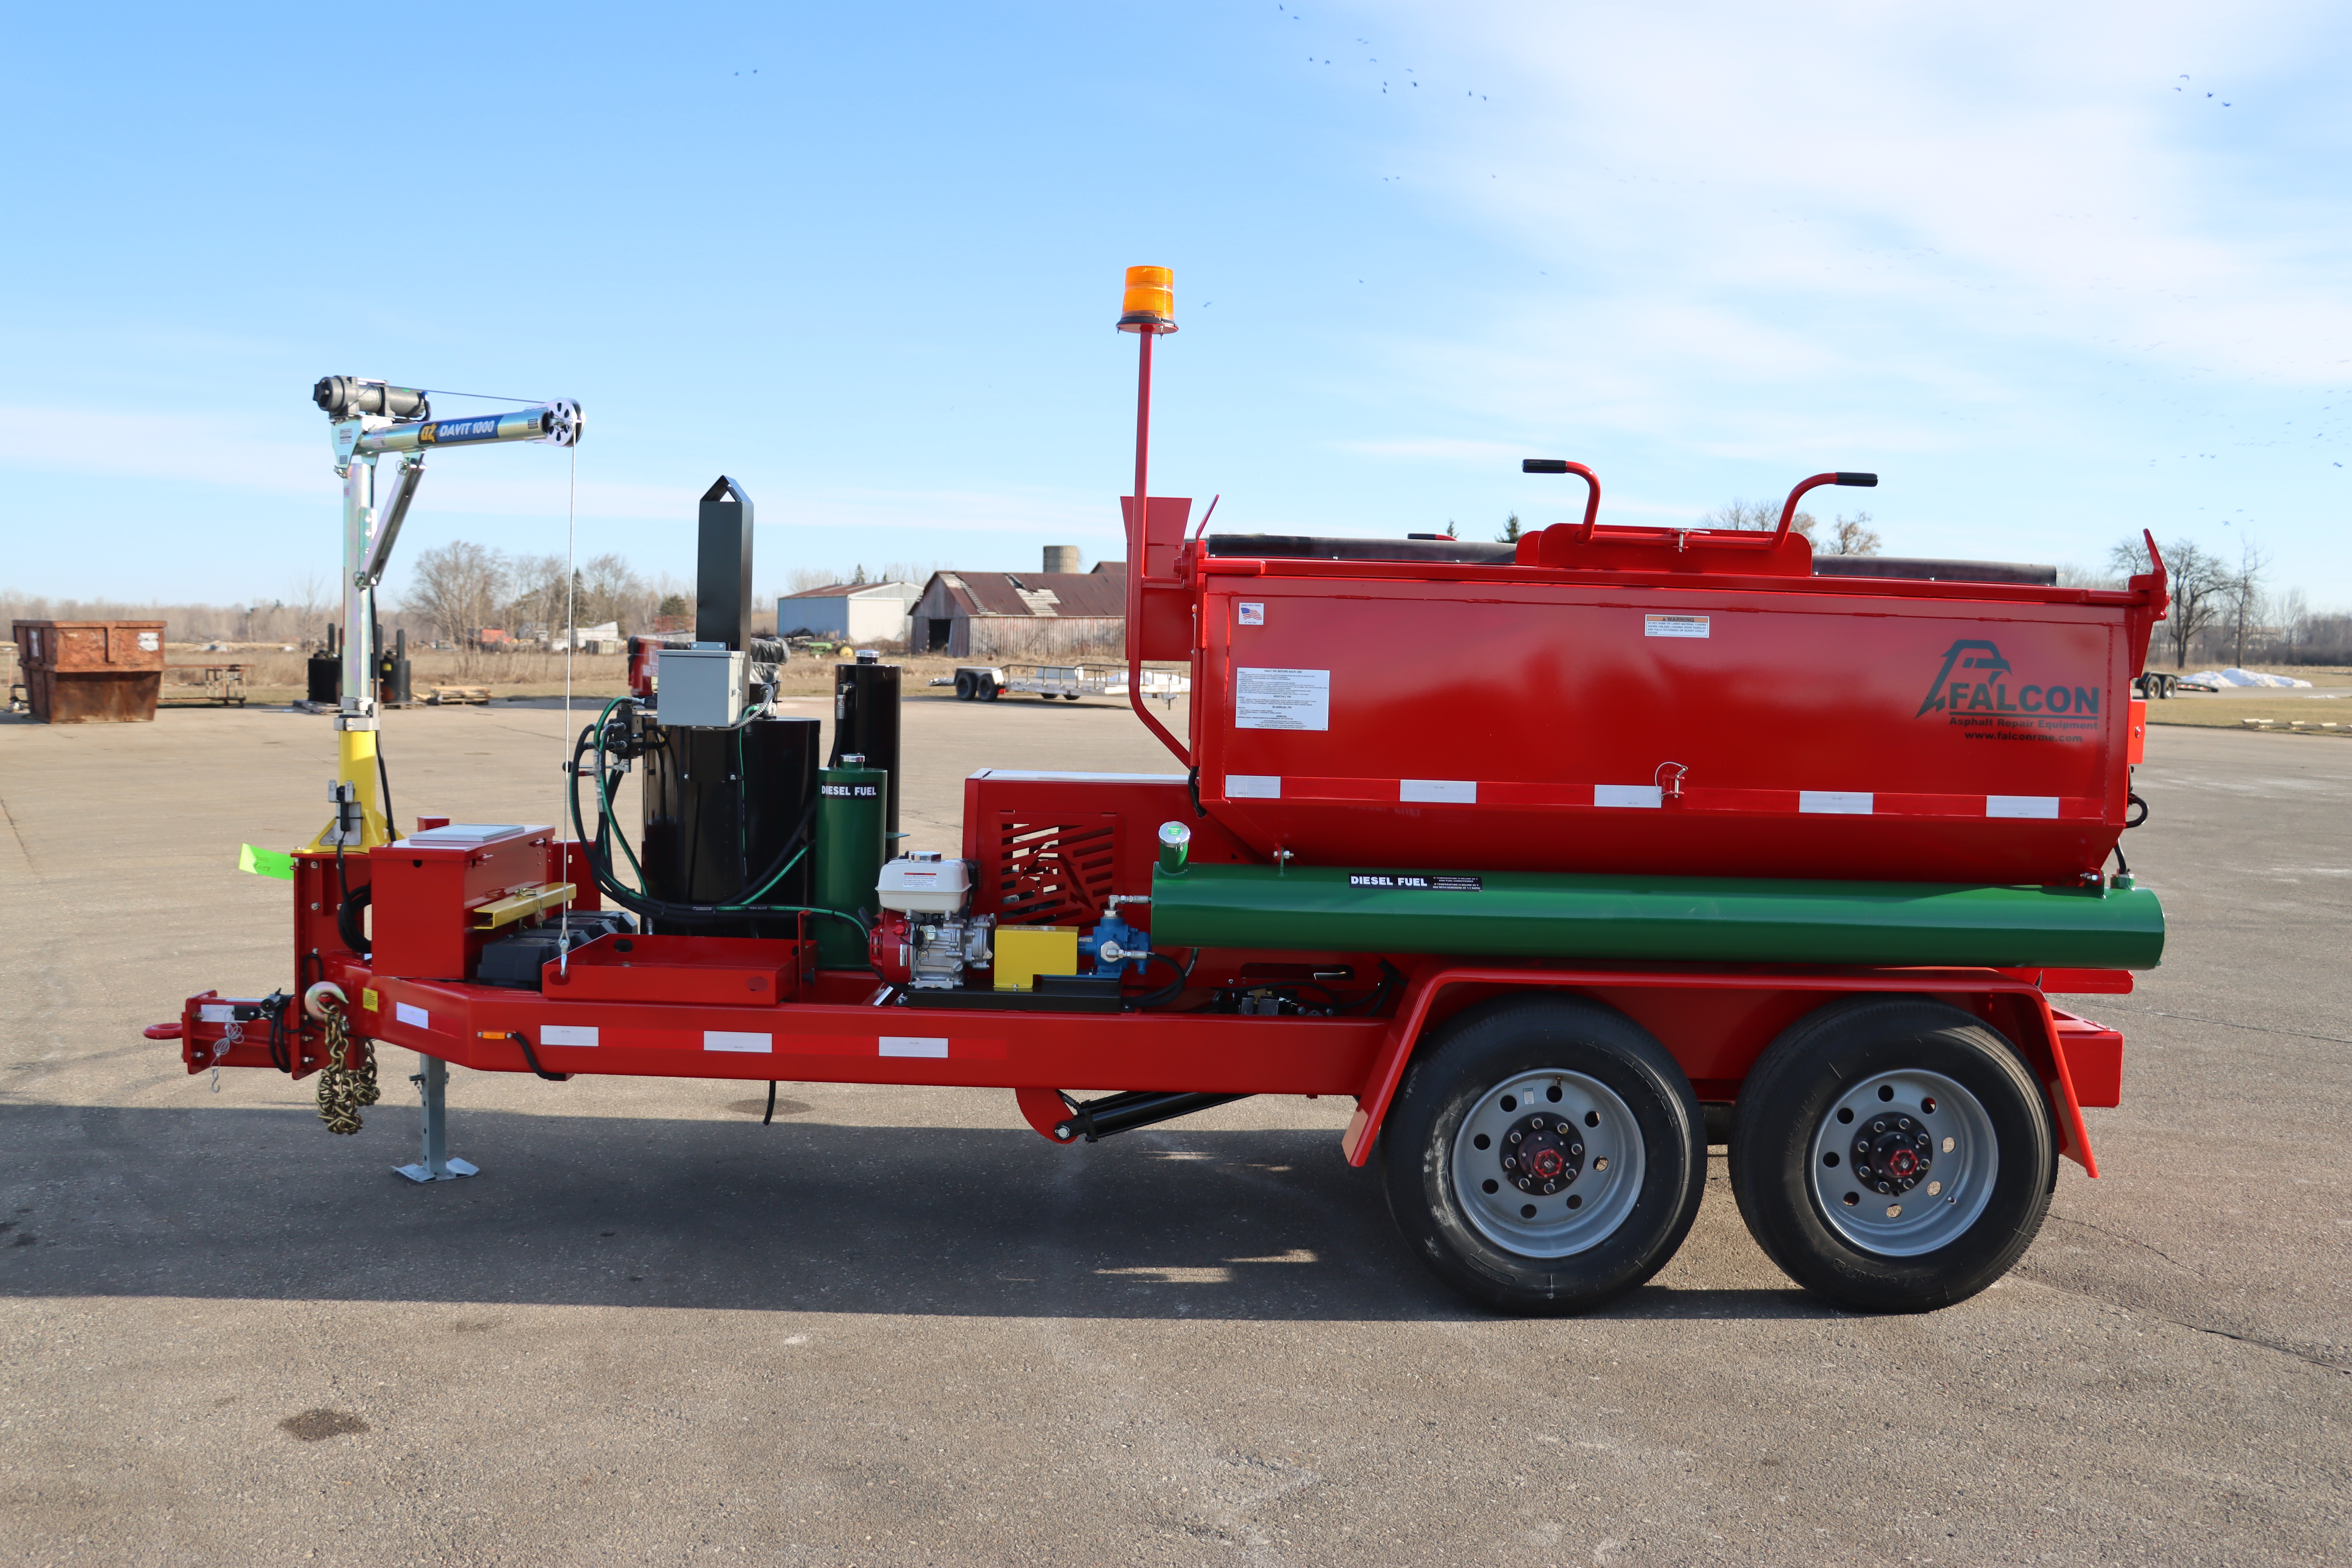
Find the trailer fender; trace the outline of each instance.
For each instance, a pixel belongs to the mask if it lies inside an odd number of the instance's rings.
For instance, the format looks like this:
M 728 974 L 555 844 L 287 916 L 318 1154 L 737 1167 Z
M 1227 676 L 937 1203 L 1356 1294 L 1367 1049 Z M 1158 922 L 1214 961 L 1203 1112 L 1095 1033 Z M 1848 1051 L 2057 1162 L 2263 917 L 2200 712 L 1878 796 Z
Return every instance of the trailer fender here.
M 1963 994 L 1988 1005 L 1990 1024 L 2015 1042 L 2046 1090 L 2062 1153 L 2095 1178 L 2098 1173 L 2060 1022 L 2043 992 L 2025 980 L 1979 970 L 1981 980 L 1955 984 L 1956 975 L 1910 979 L 1885 973 L 1762 976 L 1750 972 L 1734 976 L 1684 975 L 1646 977 L 1664 984 L 1723 983 L 1834 994 L 1870 992 L 1924 994 L 1956 1000 Z M 1375 1057 L 1341 1143 L 1343 1155 L 1352 1167 L 1366 1164 L 1415 1047 L 1443 991 L 1454 985 L 1475 984 L 1532 989 L 1580 988 L 1635 979 L 1633 975 L 1445 965 L 1428 962 L 1414 970 L 1391 1028 Z M 2109 1032 L 2064 1015 L 2086 1048 L 2104 1052 L 2114 1039 Z

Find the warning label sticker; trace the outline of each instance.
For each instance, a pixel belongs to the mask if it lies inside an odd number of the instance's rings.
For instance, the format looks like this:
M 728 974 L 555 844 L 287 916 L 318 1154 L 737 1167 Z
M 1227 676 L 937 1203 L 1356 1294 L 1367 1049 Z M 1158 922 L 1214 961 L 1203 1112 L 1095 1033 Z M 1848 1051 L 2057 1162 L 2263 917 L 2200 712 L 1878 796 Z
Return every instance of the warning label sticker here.
M 1329 670 L 1235 668 L 1234 724 L 1237 729 L 1307 731 L 1328 731 Z
M 1671 637 L 1706 638 L 1710 637 L 1709 616 L 1704 616 L 1649 614 L 1644 616 L 1644 636 L 1651 637 Z
M 1349 884 L 1352 888 L 1386 889 L 1434 891 L 1483 891 L 1483 879 L 1475 875 L 1400 873 L 1349 873 Z

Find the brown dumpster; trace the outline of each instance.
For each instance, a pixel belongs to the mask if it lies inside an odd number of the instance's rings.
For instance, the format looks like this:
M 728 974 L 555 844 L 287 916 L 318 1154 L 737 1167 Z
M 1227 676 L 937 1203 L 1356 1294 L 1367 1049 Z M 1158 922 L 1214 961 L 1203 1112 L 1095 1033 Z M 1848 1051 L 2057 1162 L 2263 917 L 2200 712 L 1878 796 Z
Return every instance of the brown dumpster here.
M 12 624 L 20 668 L 34 717 L 44 723 L 154 721 L 165 660 L 163 620 L 114 621 L 16 621 Z

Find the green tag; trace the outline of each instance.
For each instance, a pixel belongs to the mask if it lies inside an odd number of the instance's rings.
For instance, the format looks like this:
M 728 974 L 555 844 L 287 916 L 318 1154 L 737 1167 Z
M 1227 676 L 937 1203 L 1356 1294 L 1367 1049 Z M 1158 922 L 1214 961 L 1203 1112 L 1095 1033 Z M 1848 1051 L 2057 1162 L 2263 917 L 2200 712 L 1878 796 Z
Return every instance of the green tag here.
M 290 854 L 258 847 L 248 844 L 241 847 L 238 861 L 238 870 L 290 881 L 295 878 L 295 859 Z

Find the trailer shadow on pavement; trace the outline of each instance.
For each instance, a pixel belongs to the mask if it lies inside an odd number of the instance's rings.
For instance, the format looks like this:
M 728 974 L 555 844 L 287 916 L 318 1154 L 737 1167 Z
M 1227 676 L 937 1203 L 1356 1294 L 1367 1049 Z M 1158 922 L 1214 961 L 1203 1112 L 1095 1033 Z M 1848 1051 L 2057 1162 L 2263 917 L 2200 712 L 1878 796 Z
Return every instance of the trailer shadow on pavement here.
M 1486 1317 L 1426 1276 L 1392 1231 L 1375 1172 L 1345 1166 L 1328 1130 L 1148 1130 L 1090 1147 L 1055 1148 L 1024 1130 L 530 1115 L 472 1109 L 454 1118 L 453 1152 L 480 1165 L 480 1176 L 419 1187 L 391 1170 L 416 1158 L 415 1110 L 388 1097 L 355 1139 L 332 1138 L 303 1110 L 227 1106 L 164 1110 L 18 1104 L 0 1106 L 0 1144 L 16 1152 L 0 1191 L 0 1298 L 134 1297 L 520 1303 L 676 1309 L 1125 1319 L 1477 1321 Z M 1617 1320 L 1836 1317 L 1793 1289 L 1678 1289 L 1653 1284 L 1595 1314 Z M 1718 1184 L 1700 1225 L 1738 1225 Z

